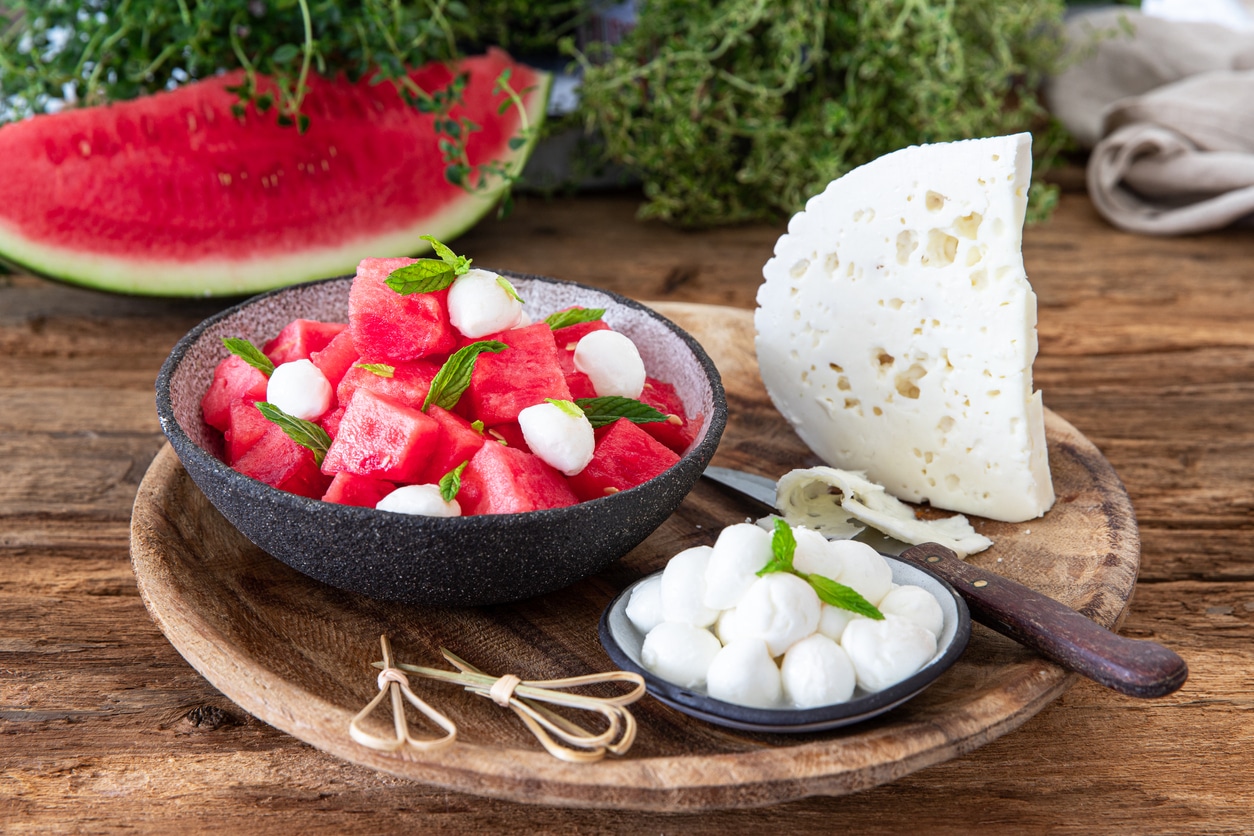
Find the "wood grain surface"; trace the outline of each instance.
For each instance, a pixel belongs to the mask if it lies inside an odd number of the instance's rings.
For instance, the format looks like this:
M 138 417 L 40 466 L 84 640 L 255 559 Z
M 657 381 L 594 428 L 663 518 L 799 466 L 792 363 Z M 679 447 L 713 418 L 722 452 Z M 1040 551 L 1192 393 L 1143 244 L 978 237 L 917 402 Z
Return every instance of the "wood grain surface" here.
M 1254 238 L 1248 228 L 1178 239 L 1150 239 L 1116 232 L 1098 218 L 1073 176 L 1053 220 L 1025 231 L 1025 261 L 1040 303 L 1040 352 L 1034 372 L 1048 406 L 1094 442 L 1118 472 L 1130 495 L 1142 538 L 1141 575 L 1121 633 L 1167 643 L 1187 658 L 1192 674 L 1182 691 L 1158 701 L 1133 700 L 1081 681 L 1016 730 L 959 757 L 854 795 L 809 798 L 757 809 L 693 814 L 555 808 L 490 799 L 396 778 L 331 756 L 238 710 L 179 655 L 145 612 L 128 559 L 129 524 L 138 486 L 163 443 L 151 388 L 161 362 L 179 337 L 226 301 L 165 301 L 112 297 L 23 276 L 0 276 L 0 779 L 0 827 L 8 832 L 132 832 L 373 833 L 412 830 L 437 833 L 740 832 L 754 831 L 896 833 L 1247 833 L 1254 804 L 1254 580 L 1250 551 L 1254 527 L 1254 299 Z M 479 263 L 591 282 L 638 298 L 752 307 L 761 267 L 781 227 L 684 232 L 634 220 L 635 196 L 608 194 L 521 202 L 509 221 L 486 221 L 458 242 Z
M 597 622 L 603 610 L 624 587 L 661 568 L 672 555 L 695 545 L 712 544 L 722 527 L 745 519 L 744 508 L 716 487 L 702 485 L 659 530 L 610 569 L 567 589 L 514 605 L 455 609 L 384 604 L 331 589 L 275 563 L 235 531 L 196 489 L 167 446 L 142 481 L 132 515 L 132 560 L 144 603 L 170 641 L 209 681 L 248 713 L 334 755 L 375 769 L 444 787 L 529 803 L 668 811 L 760 806 L 817 794 L 840 795 L 883 783 L 980 746 L 1023 723 L 1066 689 L 1075 678 L 984 629 L 977 629 L 963 657 L 921 696 L 876 721 L 818 735 L 763 735 L 712 728 L 648 698 L 632 707 L 640 726 L 635 746 L 625 757 L 592 764 L 566 764 L 546 754 L 511 716 L 487 700 L 440 685 L 418 689 L 423 699 L 449 712 L 460 731 L 456 747 L 433 754 L 376 752 L 349 739 L 348 723 L 378 688 L 370 661 L 378 658 L 375 638 L 386 632 L 401 661 L 440 668 L 442 647 L 492 673 L 539 679 L 571 677 L 614 669 L 597 640 Z M 1045 517 L 1018 525 L 972 520 L 995 544 L 970 562 L 1069 604 L 1103 626 L 1117 625 L 1131 596 L 1139 562 L 1139 539 L 1129 499 L 1110 465 L 1088 441 L 1052 412 L 1046 423 L 1057 503 Z M 792 468 L 818 463 L 771 405 L 755 366 L 752 312 L 719 306 L 658 302 L 654 307 L 694 335 L 718 366 L 732 406 L 715 463 L 778 477 Z

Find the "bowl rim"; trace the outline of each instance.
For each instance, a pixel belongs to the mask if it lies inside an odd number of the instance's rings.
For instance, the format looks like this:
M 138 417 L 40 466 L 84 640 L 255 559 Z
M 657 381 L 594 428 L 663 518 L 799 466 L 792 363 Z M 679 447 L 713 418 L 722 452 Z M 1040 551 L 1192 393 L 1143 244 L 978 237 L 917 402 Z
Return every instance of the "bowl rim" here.
M 162 365 L 155 382 L 157 413 L 163 431 L 181 462 L 188 455 L 198 467 L 210 471 L 217 479 L 241 479 L 253 489 L 296 511 L 315 515 L 331 513 L 363 522 L 388 520 L 390 524 L 424 530 L 465 531 L 472 533 L 482 528 L 533 524 L 570 515 L 573 508 L 584 514 L 637 495 L 676 468 L 697 466 L 698 474 L 711 459 L 725 429 L 728 409 L 720 373 L 702 346 L 677 324 L 648 306 L 610 290 L 568 280 L 507 270 L 492 270 L 505 277 L 562 286 L 572 286 L 606 296 L 617 304 L 642 313 L 671 331 L 687 346 L 710 384 L 712 407 L 701 434 L 668 470 L 653 479 L 624 491 L 558 508 L 509 513 L 445 517 L 429 517 L 391 512 L 371 508 L 327 502 L 280 490 L 235 470 L 191 438 L 176 417 L 170 385 L 184 358 L 210 328 L 244 310 L 281 295 L 326 284 L 343 283 L 350 286 L 355 276 L 349 274 L 286 286 L 251 296 L 201 321 L 176 343 Z
M 633 590 L 661 572 L 652 573 L 635 581 L 619 593 L 603 611 L 598 626 L 599 639 L 609 658 L 623 670 L 638 673 L 644 678 L 647 692 L 661 702 L 681 712 L 717 725 L 747 731 L 778 733 L 807 733 L 838 728 L 878 716 L 917 696 L 957 662 L 969 643 L 971 632 L 971 615 L 965 600 L 949 582 L 926 568 L 907 563 L 890 555 L 882 555 L 894 569 L 894 581 L 916 574 L 926 576 L 953 599 L 955 610 L 954 631 L 949 643 L 916 673 L 881 691 L 854 697 L 844 702 L 810 708 L 758 708 L 720 701 L 696 690 L 682 687 L 660 677 L 633 658 L 619 641 L 612 623 L 618 613 L 624 610 Z

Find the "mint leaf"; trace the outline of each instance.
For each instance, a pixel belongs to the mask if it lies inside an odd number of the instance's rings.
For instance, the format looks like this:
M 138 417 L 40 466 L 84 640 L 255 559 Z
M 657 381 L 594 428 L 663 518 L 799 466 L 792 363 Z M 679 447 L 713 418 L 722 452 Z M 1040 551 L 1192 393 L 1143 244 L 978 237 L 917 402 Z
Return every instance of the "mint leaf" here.
M 520 303 L 525 304 L 523 300 L 514 287 L 505 277 L 498 275 L 496 279 L 497 284 L 504 290 L 510 298 Z
M 462 473 L 468 465 L 468 461 L 464 461 L 459 465 L 447 473 L 440 479 L 438 485 L 442 497 L 445 502 L 451 502 L 457 495 L 460 489 Z
M 269 402 L 257 402 L 256 406 L 265 418 L 276 425 L 297 444 L 311 450 L 314 454 L 315 461 L 320 466 L 331 443 L 330 437 L 322 427 L 312 422 L 291 416 Z
M 472 259 L 457 255 L 448 247 L 430 235 L 419 236 L 433 245 L 433 249 L 443 262 L 453 268 L 455 277 L 468 272 Z
M 621 418 L 626 418 L 634 423 L 643 423 L 662 422 L 667 420 L 667 416 L 651 406 L 635 399 L 619 396 L 607 396 L 603 397 L 576 399 L 575 404 L 582 409 L 594 428 L 607 425 Z
M 377 363 L 355 363 L 352 368 L 359 368 L 376 375 L 385 378 L 393 378 L 395 373 L 395 367 L 389 364 Z
M 771 544 L 773 557 L 756 575 L 761 576 L 775 572 L 794 572 L 793 563 L 796 547 L 795 537 L 788 523 L 782 519 L 777 518 L 774 523 L 774 528 Z
M 562 412 L 574 418 L 584 417 L 586 415 L 581 408 L 571 401 L 549 398 L 545 398 L 546 402 L 554 405 L 559 408 Z
M 432 259 L 421 259 L 399 268 L 391 272 L 384 282 L 398 294 L 406 295 L 439 291 L 449 287 L 457 276 L 454 268 L 443 261 Z
M 473 430 L 481 435 L 484 434 L 485 428 L 485 423 L 481 420 L 476 420 L 470 423 Z
M 817 574 L 806 575 L 797 573 L 808 582 L 822 601 L 832 606 L 847 610 L 874 620 L 884 620 L 884 614 L 853 588 Z
M 604 308 L 573 308 L 568 310 L 558 311 L 545 318 L 544 322 L 554 330 L 572 325 L 601 320 L 605 312 Z
M 509 347 L 504 343 L 497 341 L 479 341 L 464 347 L 451 355 L 434 378 L 422 408 L 424 412 L 430 405 L 435 404 L 447 410 L 452 410 L 469 384 L 476 360 L 479 354 L 486 352 L 498 353 Z
M 223 339 L 223 343 L 229 352 L 243 360 L 249 365 L 258 370 L 268 377 L 273 373 L 275 367 L 272 361 L 249 341 L 241 338 L 228 337 Z

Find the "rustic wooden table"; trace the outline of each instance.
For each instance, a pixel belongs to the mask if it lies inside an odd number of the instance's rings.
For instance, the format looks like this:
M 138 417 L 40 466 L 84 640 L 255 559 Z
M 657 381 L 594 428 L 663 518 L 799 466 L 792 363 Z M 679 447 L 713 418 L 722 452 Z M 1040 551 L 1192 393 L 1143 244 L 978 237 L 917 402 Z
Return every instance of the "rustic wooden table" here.
M 1254 235 L 1244 230 L 1168 241 L 1122 235 L 1100 220 L 1072 176 L 1055 218 L 1025 232 L 1025 263 L 1039 299 L 1040 351 L 1034 373 L 1047 405 L 1095 442 L 1122 476 L 1139 518 L 1143 554 L 1139 587 L 1122 633 L 1166 643 L 1188 659 L 1192 677 L 1179 693 L 1153 702 L 1122 698 L 1084 680 L 1018 729 L 966 755 L 857 795 L 810 799 L 754 810 L 677 814 L 543 808 L 447 792 L 344 763 L 251 718 L 216 691 L 179 656 L 145 613 L 128 560 L 128 524 L 138 484 L 164 441 L 153 406 L 153 380 L 176 339 L 226 301 L 172 301 L 108 296 L 24 276 L 0 276 L 0 748 L 0 829 L 7 832 L 223 829 L 259 832 L 379 832 L 420 827 L 424 832 L 846 830 L 868 834 L 923 829 L 928 832 L 1248 832 L 1254 823 L 1254 573 L 1249 552 L 1254 524 Z M 507 222 L 486 221 L 458 242 L 478 263 L 579 280 L 641 298 L 752 307 L 761 267 L 781 228 L 760 226 L 691 234 L 635 221 L 632 195 L 524 200 Z

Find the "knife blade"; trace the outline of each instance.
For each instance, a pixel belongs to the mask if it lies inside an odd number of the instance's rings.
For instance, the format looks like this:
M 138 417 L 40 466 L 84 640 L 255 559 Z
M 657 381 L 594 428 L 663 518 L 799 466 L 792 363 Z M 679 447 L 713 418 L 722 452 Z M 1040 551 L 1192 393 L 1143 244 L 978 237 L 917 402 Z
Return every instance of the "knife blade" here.
M 910 547 L 868 528 L 857 537 L 887 555 L 896 556 L 948 582 L 968 604 L 973 619 L 1035 651 L 1054 662 L 1122 694 L 1143 698 L 1163 697 L 1179 689 L 1188 678 L 1188 668 L 1184 660 L 1172 650 L 1155 642 L 1126 638 L 1104 628 L 1082 614 L 1037 591 L 957 558 L 952 551 L 931 542 Z M 707 467 L 704 476 L 775 511 L 776 483 L 769 478 L 725 467 Z

